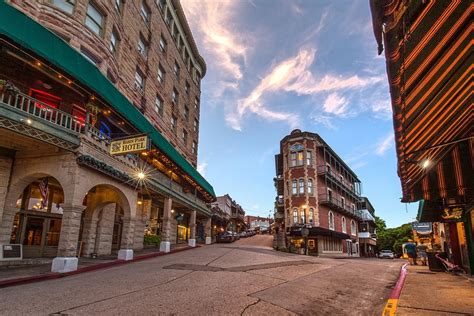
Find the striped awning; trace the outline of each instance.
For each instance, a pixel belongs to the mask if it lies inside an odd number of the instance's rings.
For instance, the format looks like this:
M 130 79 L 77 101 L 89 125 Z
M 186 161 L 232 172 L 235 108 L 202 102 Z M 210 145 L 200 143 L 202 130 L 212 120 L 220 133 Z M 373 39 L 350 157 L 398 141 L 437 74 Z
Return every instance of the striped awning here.
M 473 81 L 472 24 L 470 19 L 473 9 L 471 1 L 454 0 L 448 1 L 371 0 L 371 6 L 375 36 L 379 45 L 379 54 L 384 47 L 392 103 L 399 176 L 401 180 L 404 202 L 416 201 L 422 198 L 426 200 L 472 195 L 473 119 L 472 97 Z

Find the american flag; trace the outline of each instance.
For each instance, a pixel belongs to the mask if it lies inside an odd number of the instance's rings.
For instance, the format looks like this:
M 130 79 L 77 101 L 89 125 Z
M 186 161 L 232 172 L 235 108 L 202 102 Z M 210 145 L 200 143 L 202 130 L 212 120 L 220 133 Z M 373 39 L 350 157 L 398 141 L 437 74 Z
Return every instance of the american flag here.
M 41 207 L 42 209 L 46 207 L 48 204 L 48 179 L 49 178 L 45 177 L 40 181 L 39 185 L 39 189 L 42 199 L 41 203 Z

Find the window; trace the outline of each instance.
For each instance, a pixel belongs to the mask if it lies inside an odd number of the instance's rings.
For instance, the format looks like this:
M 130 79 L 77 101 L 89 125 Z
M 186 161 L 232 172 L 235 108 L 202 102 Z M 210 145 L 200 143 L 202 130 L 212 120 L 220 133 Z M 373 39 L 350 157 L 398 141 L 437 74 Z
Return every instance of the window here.
M 173 69 L 173 72 L 176 77 L 179 78 L 180 70 L 180 68 L 177 62 L 175 61 Z
M 194 132 L 197 132 L 198 130 L 198 122 L 195 118 L 193 128 Z
M 174 88 L 172 92 L 172 102 L 175 104 L 179 103 L 178 102 L 179 94 L 175 88 Z
M 332 253 L 336 252 L 341 253 L 343 249 L 341 240 L 334 238 L 327 237 L 323 239 L 322 238 L 323 244 L 323 252 L 332 252 Z
M 103 31 L 103 23 L 104 17 L 96 7 L 94 6 L 92 2 L 89 2 L 87 9 L 85 24 L 89 29 L 99 36 L 101 36 Z
M 309 166 L 312 164 L 312 153 L 311 151 L 307 151 L 306 154 L 306 165 Z
M 345 206 L 345 198 L 343 197 L 341 197 L 341 206 L 344 210 Z
M 160 84 L 163 84 L 165 77 L 165 72 L 162 66 L 160 64 L 158 67 L 157 79 Z
M 309 213 L 308 220 L 309 218 L 309 222 L 311 225 L 314 221 L 314 209 L 312 208 L 310 208 Z
M 292 195 L 296 195 L 297 193 L 297 182 L 298 181 L 294 180 L 292 182 Z
M 331 203 L 332 199 L 332 190 L 328 189 L 328 201 L 330 201 Z
M 163 12 L 163 8 L 164 9 L 166 4 L 166 0 L 156 0 L 156 2 L 161 12 L 162 10 Z
M 300 179 L 299 182 L 299 194 L 304 194 L 304 179 Z
M 186 81 L 185 86 L 185 92 L 188 96 L 189 95 L 190 87 L 189 82 Z
M 354 220 L 351 220 L 351 235 L 355 236 L 357 233 L 356 224 Z
M 192 144 L 192 153 L 195 154 L 196 154 L 196 149 L 197 145 L 195 141 L 193 141 Z
M 298 222 L 298 210 L 295 208 L 293 211 L 293 224 L 297 224 Z
M 303 164 L 303 151 L 298 151 L 297 154 L 297 164 L 298 166 L 302 166 Z
M 308 179 L 308 186 L 307 188 L 308 194 L 312 195 L 313 193 L 313 181 L 312 179 Z
M 172 24 L 172 19 L 170 10 L 169 9 L 166 11 L 165 18 L 165 22 L 168 26 L 169 28 Z
M 121 12 L 122 2 L 122 0 L 115 0 L 115 8 L 119 14 Z
M 334 230 L 334 216 L 332 211 L 329 211 L 328 216 L 328 225 L 330 230 Z
M 328 164 L 326 164 L 326 170 L 329 174 L 331 171 L 331 166 Z
M 165 52 L 167 47 L 167 43 L 165 39 L 162 37 L 160 37 L 159 43 L 160 51 L 164 53 Z
M 171 126 L 174 133 L 176 134 L 177 119 L 176 118 L 173 114 L 171 117 Z
M 295 167 L 296 165 L 296 154 L 295 152 L 291 152 L 290 157 L 290 165 L 291 167 Z
M 119 42 L 118 36 L 115 29 L 113 29 L 111 33 L 111 36 L 109 46 L 110 51 L 114 54 L 116 54 L 118 46 L 118 40 Z
M 137 70 L 135 74 L 135 80 L 134 85 L 135 89 L 142 93 L 144 88 L 144 80 L 142 74 Z
M 148 23 L 150 18 L 150 10 L 145 1 L 142 1 L 140 13 L 145 22 Z
M 96 57 L 91 54 L 90 52 L 85 49 L 81 47 L 80 52 L 87 60 L 97 66 L 99 63 L 99 62 Z
M 155 110 L 160 116 L 163 115 L 163 107 L 164 109 L 163 99 L 159 96 L 157 96 L 155 102 Z
M 346 227 L 347 229 L 346 224 L 346 220 L 344 216 L 343 216 L 341 221 L 342 223 L 342 232 L 345 233 L 346 233 L 347 230 Z
M 142 35 L 141 33 L 139 36 L 138 45 L 137 47 L 140 54 L 142 54 L 145 58 L 147 57 L 148 49 L 148 45 L 146 41 Z
M 306 222 L 305 209 L 303 208 L 300 213 L 301 224 L 305 224 Z
M 185 145 L 187 144 L 188 133 L 183 128 L 182 136 L 182 140 Z
M 194 101 L 194 106 L 196 111 L 198 111 L 199 105 L 199 99 L 196 97 Z
M 72 14 L 74 10 L 76 0 L 52 0 L 51 3 L 58 8 L 67 13 Z
M 177 24 L 175 23 L 173 23 L 172 30 L 172 37 L 176 40 L 178 36 L 178 31 Z M 179 49 L 179 44 L 177 45 L 178 47 L 178 51 Z
M 189 119 L 189 109 L 186 105 L 184 108 L 184 117 L 187 122 Z

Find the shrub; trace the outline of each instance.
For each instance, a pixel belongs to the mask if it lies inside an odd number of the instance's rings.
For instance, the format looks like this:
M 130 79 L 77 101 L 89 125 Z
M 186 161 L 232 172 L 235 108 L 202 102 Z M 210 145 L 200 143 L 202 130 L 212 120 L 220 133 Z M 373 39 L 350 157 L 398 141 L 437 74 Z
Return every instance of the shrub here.
M 158 235 L 145 235 L 144 238 L 144 244 L 150 245 L 154 245 L 159 246 L 161 241 L 161 237 Z

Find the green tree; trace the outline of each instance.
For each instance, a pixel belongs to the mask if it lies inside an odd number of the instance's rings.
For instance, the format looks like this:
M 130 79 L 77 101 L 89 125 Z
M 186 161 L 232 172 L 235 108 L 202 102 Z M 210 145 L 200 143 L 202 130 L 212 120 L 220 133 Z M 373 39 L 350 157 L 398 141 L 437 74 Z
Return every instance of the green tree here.
M 398 227 L 392 228 L 387 228 L 384 220 L 378 217 L 375 217 L 376 224 L 377 230 L 377 246 L 379 250 L 388 249 L 400 254 L 402 253 L 402 244 L 407 242 L 409 239 L 413 238 L 412 231 L 412 226 L 410 223 L 404 224 Z

